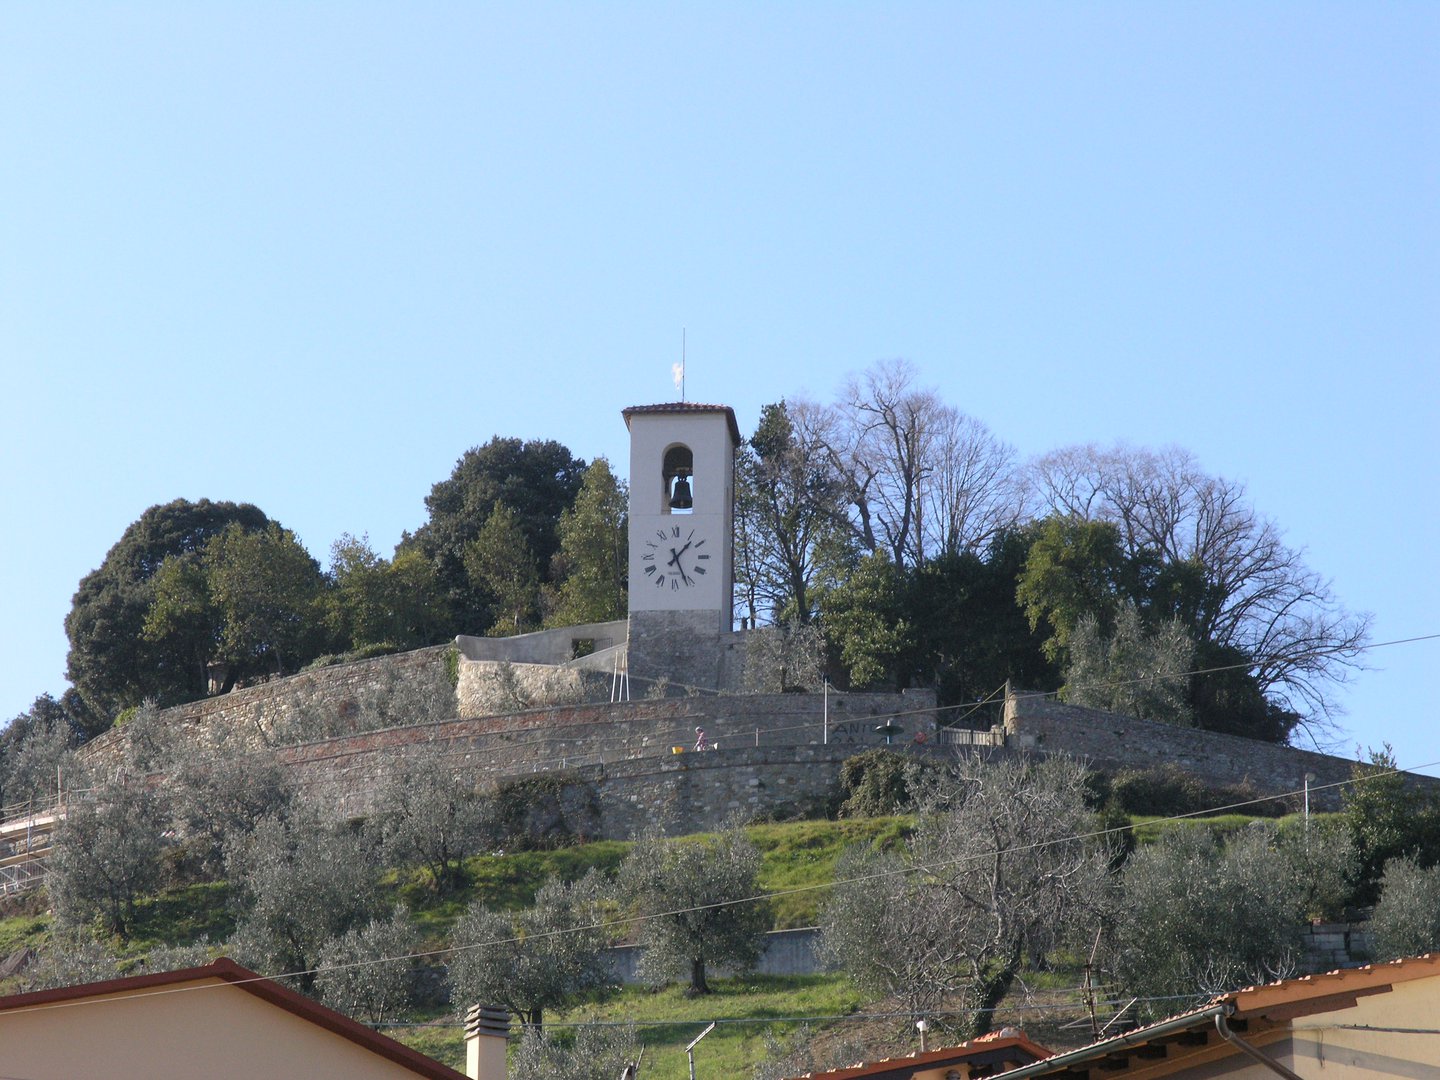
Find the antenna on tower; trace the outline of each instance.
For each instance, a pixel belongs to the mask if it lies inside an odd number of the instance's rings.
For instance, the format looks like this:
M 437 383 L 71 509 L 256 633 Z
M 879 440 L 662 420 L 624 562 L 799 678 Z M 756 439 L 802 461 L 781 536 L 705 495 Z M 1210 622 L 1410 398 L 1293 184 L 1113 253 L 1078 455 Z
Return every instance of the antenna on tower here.
M 686 345 L 686 330 L 682 327 L 682 358 L 680 362 L 672 365 L 672 372 L 676 388 L 680 391 L 681 401 L 685 401 L 685 367 Z

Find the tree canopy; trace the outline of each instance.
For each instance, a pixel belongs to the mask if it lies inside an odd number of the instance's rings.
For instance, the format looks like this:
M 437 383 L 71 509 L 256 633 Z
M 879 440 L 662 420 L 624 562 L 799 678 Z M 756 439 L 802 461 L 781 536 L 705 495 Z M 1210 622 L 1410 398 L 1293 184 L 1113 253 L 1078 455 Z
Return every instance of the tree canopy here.
M 429 520 L 401 541 L 400 550 L 416 548 L 433 561 L 456 632 L 480 633 L 497 621 L 496 598 L 466 571 L 466 550 L 477 538 L 497 504 L 509 507 L 543 580 L 560 545 L 559 522 L 561 514 L 574 504 L 586 465 L 561 444 L 552 440 L 524 440 L 496 436 L 482 446 L 467 451 L 458 461 L 450 477 L 435 484 L 425 500 Z
M 545 619 L 546 625 L 558 627 L 623 619 L 627 613 L 628 569 L 628 486 L 615 476 L 607 459 L 598 456 L 585 471 L 573 505 L 561 513 L 558 528 L 560 547 L 551 567 L 555 585 L 552 609 Z
M 81 580 L 65 623 L 70 643 L 67 674 L 87 703 L 107 718 L 149 696 L 163 703 L 193 699 L 205 693 L 205 671 L 195 658 L 207 652 L 209 627 L 196 620 L 185 625 L 185 636 L 158 641 L 143 634 L 145 621 L 155 597 L 154 577 L 167 559 L 199 555 L 213 538 L 232 525 L 244 531 L 261 531 L 271 523 L 264 513 L 251 504 L 179 499 L 149 508 L 127 528 L 100 566 Z
M 1085 908 L 1094 912 L 1106 873 L 1106 853 L 1083 839 L 1092 830 L 1085 802 L 1084 768 L 1069 759 L 1057 757 L 1038 761 L 969 759 L 923 794 L 917 830 L 902 853 L 878 853 L 857 846 L 837 866 L 835 889 L 821 917 L 824 947 L 864 990 L 897 996 L 912 1016 L 933 1015 L 942 1002 L 962 1010 L 959 1035 L 968 1039 L 990 1030 L 994 1009 L 1010 989 L 1024 961 L 1043 957 L 1066 925 L 1094 925 Z

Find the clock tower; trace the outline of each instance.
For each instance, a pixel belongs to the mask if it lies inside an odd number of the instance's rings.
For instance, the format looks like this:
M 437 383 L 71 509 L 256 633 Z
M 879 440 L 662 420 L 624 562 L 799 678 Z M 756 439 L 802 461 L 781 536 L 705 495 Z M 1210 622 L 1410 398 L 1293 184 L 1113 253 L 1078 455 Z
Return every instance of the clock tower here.
M 629 672 L 634 682 L 664 678 L 675 684 L 718 688 L 722 677 L 721 637 L 732 631 L 734 459 L 740 438 L 733 410 L 729 406 L 680 403 L 627 407 L 622 414 L 630 431 L 629 602 Z M 643 694 L 649 686 L 636 685 L 636 691 Z

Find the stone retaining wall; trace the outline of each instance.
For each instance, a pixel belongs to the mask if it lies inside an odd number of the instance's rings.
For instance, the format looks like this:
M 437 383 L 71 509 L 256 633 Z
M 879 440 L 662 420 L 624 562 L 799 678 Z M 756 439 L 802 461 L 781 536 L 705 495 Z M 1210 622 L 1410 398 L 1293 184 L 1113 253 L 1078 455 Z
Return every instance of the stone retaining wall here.
M 672 833 L 711 829 L 733 814 L 751 818 L 815 807 L 832 795 L 842 762 L 857 751 L 884 744 L 884 736 L 874 730 L 881 718 L 926 707 L 924 695 L 830 695 L 831 739 L 826 745 L 818 695 L 781 695 L 694 697 L 533 710 L 507 715 L 405 726 L 275 749 L 275 757 L 293 771 L 306 794 L 336 820 L 364 817 L 371 811 L 376 793 L 395 761 L 410 755 L 443 753 L 480 789 L 527 774 L 562 769 L 595 789 L 601 804 L 603 837 L 627 838 L 655 824 Z M 916 753 L 939 756 L 949 752 L 929 739 L 923 747 L 910 743 Z M 703 728 L 714 750 L 694 751 L 695 727 Z
M 446 663 L 449 644 L 324 667 L 162 710 L 162 719 L 179 741 L 212 742 L 223 729 L 228 746 L 239 752 L 265 750 L 285 741 L 294 741 L 294 732 L 309 723 L 323 729 L 310 734 L 339 734 L 382 725 L 387 703 L 397 708 L 427 707 L 432 718 L 449 718 L 456 714 Z M 85 744 L 80 751 L 87 762 L 102 764 L 117 757 L 127 736 L 124 726 L 113 728 Z
M 1311 809 L 1330 811 L 1341 809 L 1341 782 L 1351 780 L 1354 760 L 1202 730 L 1136 719 L 1062 703 L 1049 696 L 1007 692 L 1003 717 L 1008 746 L 1023 749 L 1066 753 L 1102 770 L 1144 769 L 1166 764 L 1177 766 L 1211 786 L 1251 787 L 1258 795 L 1304 791 L 1307 772 L 1310 776 Z M 1440 795 L 1440 779 L 1405 773 L 1408 783 Z

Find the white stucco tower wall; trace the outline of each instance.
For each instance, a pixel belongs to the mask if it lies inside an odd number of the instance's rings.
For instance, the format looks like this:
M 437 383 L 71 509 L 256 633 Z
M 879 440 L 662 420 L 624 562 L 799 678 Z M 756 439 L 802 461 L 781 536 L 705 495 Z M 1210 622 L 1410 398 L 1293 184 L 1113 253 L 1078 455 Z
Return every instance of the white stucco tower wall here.
M 718 683 L 718 641 L 732 629 L 735 453 L 741 439 L 731 407 L 684 402 L 630 407 L 622 412 L 630 432 L 629 609 L 629 668 L 632 680 L 654 678 L 711 687 Z M 684 475 L 693 495 L 693 506 L 689 511 L 672 508 L 671 499 L 677 475 Z

